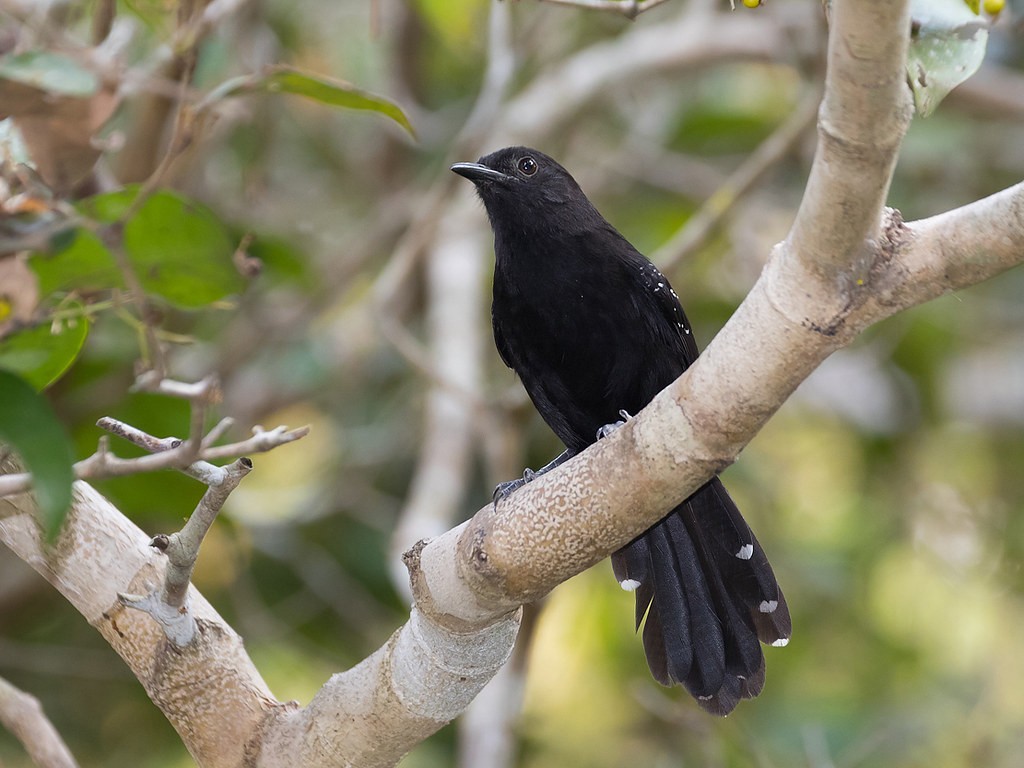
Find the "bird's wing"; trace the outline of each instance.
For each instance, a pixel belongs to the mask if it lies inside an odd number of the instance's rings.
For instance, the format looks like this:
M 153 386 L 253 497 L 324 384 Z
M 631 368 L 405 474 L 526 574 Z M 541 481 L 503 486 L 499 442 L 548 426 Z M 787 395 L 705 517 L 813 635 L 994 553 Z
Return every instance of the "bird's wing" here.
M 687 367 L 697 359 L 699 351 L 689 322 L 683 310 L 678 296 L 667 279 L 654 264 L 639 256 L 643 261 L 638 269 L 642 283 L 666 322 L 665 331 L 668 335 L 668 341 L 682 352 Z

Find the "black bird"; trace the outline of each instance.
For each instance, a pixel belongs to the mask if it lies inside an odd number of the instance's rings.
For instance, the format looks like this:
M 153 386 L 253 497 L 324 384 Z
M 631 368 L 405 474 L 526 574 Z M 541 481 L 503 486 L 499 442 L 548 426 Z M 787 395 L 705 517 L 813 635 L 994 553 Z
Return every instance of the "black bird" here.
M 666 278 L 597 212 L 570 174 L 553 159 L 533 148 L 509 147 L 484 156 L 476 163 L 456 163 L 450 169 L 474 182 L 494 232 L 496 263 L 493 288 L 492 323 L 495 342 L 502 360 L 518 374 L 538 411 L 567 449 L 543 471 L 587 448 L 622 415 L 635 414 L 694 362 L 699 352 L 677 296 Z M 636 629 L 643 623 L 643 641 L 650 672 L 662 685 L 681 683 L 706 711 L 725 716 L 744 698 L 756 697 L 764 685 L 765 665 L 760 643 L 785 646 L 791 633 L 790 611 L 764 552 L 717 476 L 675 508 L 668 516 L 612 556 L 613 570 L 622 588 L 636 593 Z M 539 474 L 527 470 L 523 479 L 500 485 L 495 494 L 497 500 Z

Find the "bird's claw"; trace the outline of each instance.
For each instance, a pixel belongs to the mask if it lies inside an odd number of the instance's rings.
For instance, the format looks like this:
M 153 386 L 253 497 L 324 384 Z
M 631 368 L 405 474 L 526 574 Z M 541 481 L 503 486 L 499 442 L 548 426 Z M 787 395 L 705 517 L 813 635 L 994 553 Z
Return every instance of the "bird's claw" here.
M 622 419 L 613 423 L 606 424 L 599 428 L 596 435 L 597 439 L 601 439 L 606 438 L 632 418 L 632 415 L 622 408 L 618 412 Z
M 492 500 L 495 505 L 500 501 L 506 498 L 520 488 L 533 480 L 567 461 L 572 455 L 569 451 L 565 451 L 543 467 L 537 470 L 526 468 L 522 477 L 514 480 L 502 482 L 496 486 L 492 495 Z
M 514 480 L 501 482 L 495 488 L 492 495 L 492 500 L 495 505 L 500 501 L 505 499 L 517 490 L 533 480 L 539 474 L 528 468 L 524 472 L 523 476 Z

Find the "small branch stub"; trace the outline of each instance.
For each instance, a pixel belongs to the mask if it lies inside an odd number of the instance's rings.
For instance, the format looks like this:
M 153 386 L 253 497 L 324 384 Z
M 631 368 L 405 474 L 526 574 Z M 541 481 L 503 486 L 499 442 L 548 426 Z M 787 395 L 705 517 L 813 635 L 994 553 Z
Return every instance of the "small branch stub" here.
M 157 591 L 144 595 L 118 593 L 118 599 L 126 607 L 141 611 L 152 617 L 160 626 L 169 640 L 177 647 L 184 647 L 190 644 L 195 637 L 197 630 L 197 626 L 186 595 L 182 606 L 176 608 L 165 603 Z
M 252 469 L 252 461 L 244 456 L 225 468 L 224 475 L 220 483 L 209 487 L 195 510 L 180 532 L 161 538 L 158 546 L 169 559 L 162 598 L 167 605 L 177 608 L 183 606 L 191 576 L 202 542 L 229 494 Z
M 188 604 L 188 588 L 202 542 L 230 493 L 252 469 L 252 461 L 244 456 L 226 467 L 219 468 L 215 482 L 211 484 L 181 531 L 169 535 L 159 534 L 151 540 L 150 545 L 168 556 L 163 587 L 144 596 L 119 594 L 120 601 L 126 606 L 147 613 L 159 623 L 170 641 L 180 647 L 188 645 L 195 637 L 196 625 Z

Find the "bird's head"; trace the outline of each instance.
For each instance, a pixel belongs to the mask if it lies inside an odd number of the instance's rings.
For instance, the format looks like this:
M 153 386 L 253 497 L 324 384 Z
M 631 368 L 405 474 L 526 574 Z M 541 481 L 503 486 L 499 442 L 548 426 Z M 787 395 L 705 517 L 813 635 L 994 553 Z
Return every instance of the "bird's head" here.
M 574 179 L 559 163 L 540 151 L 522 146 L 515 146 L 498 150 L 482 157 L 476 162 L 460 162 L 451 166 L 451 170 L 473 182 L 494 224 L 496 218 L 510 217 L 522 222 L 525 217 L 538 221 L 558 216 L 564 220 L 588 219 L 597 214 Z

